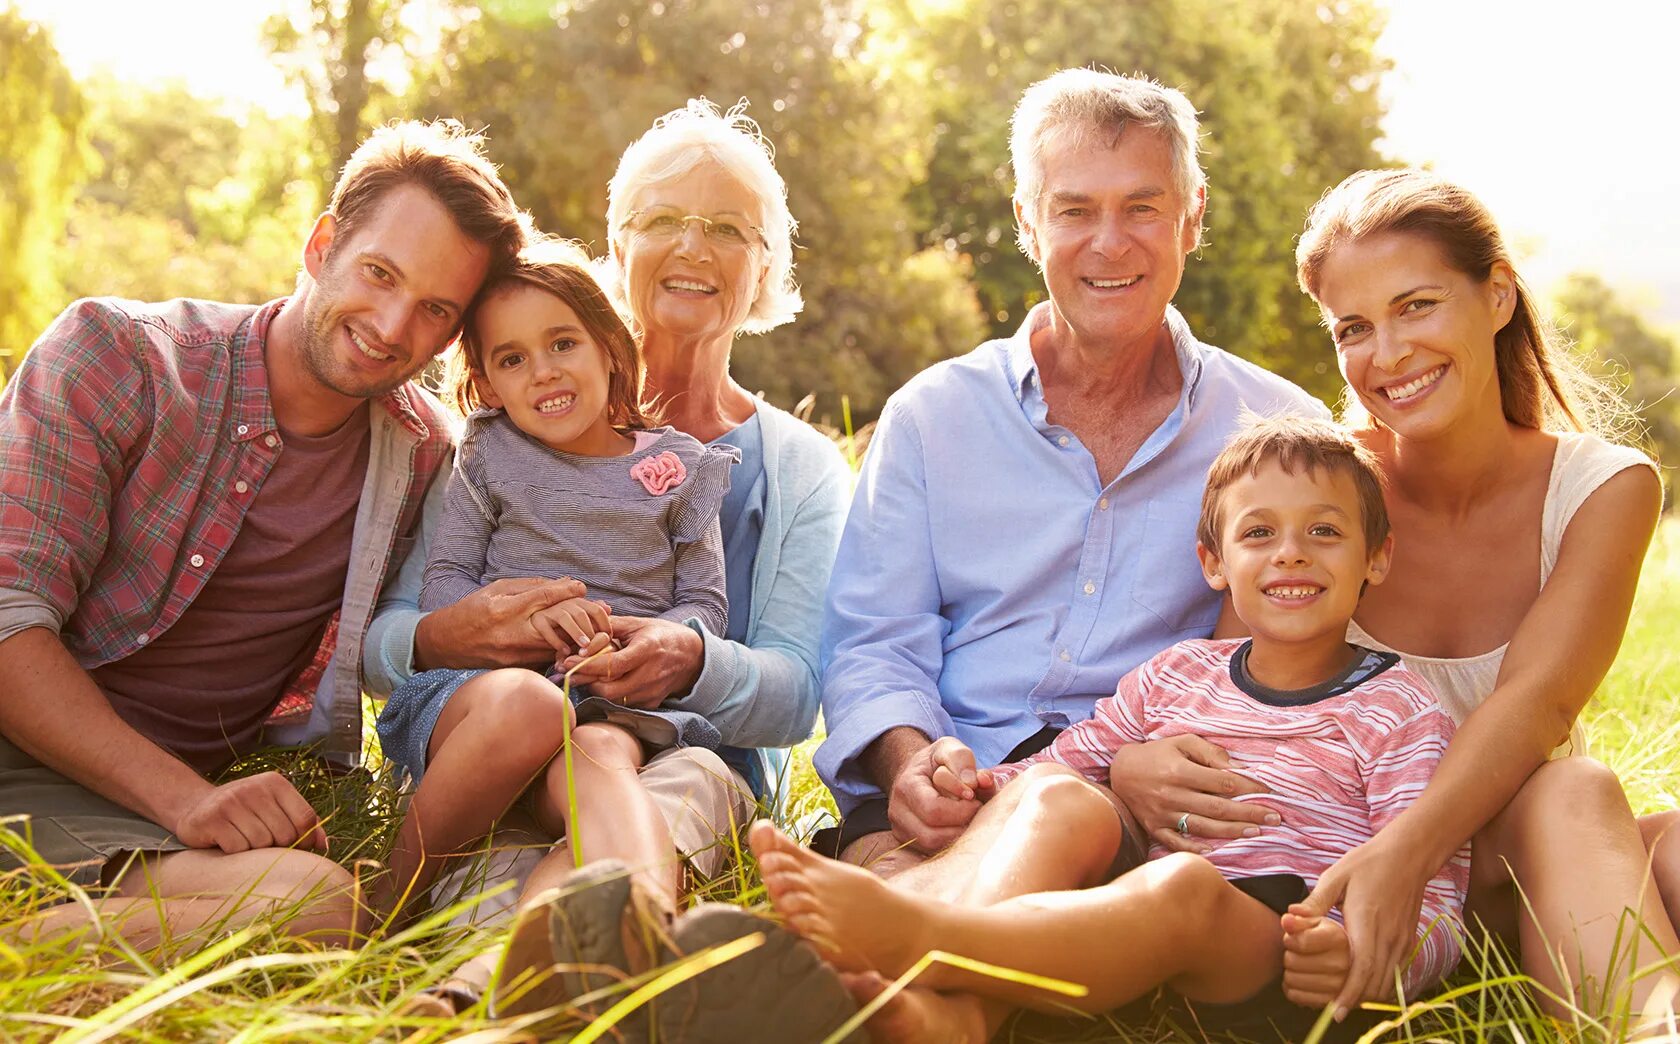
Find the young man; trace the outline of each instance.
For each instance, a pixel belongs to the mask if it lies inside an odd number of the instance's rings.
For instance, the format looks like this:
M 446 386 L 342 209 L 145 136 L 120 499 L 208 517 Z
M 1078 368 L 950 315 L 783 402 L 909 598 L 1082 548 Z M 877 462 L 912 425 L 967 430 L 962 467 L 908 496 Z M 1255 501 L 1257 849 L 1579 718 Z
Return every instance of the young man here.
M 242 923 L 283 904 L 294 913 L 285 930 L 342 941 L 354 919 L 348 874 L 323 857 L 327 838 L 309 804 L 276 772 L 216 785 L 206 778 L 262 743 L 320 742 L 328 756 L 351 760 L 360 752 L 359 647 L 382 582 L 407 551 L 427 487 L 448 465 L 451 429 L 436 403 L 409 380 L 454 339 L 464 310 L 489 271 L 511 259 L 527 227 L 477 138 L 452 123 L 406 123 L 378 130 L 353 154 L 304 246 L 295 294 L 257 307 L 184 300 L 152 305 L 104 298 L 75 302 L 34 345 L 0 401 L 0 679 L 0 812 L 29 816 L 24 828 L 39 855 L 82 886 L 105 888 L 95 906 L 139 947 L 211 923 Z M 49 908 L 31 928 L 36 937 L 89 923 L 79 904 Z M 17 862 L 0 851 L 0 871 Z

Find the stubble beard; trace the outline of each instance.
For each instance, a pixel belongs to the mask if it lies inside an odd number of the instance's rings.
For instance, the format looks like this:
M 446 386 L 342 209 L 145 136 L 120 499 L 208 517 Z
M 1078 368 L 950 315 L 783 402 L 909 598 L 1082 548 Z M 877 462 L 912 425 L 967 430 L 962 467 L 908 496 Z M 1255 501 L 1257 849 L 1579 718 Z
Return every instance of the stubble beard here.
M 374 399 L 386 395 L 406 382 L 424 367 L 424 363 L 389 379 L 372 383 L 360 382 L 339 359 L 334 344 L 340 322 L 332 313 L 331 303 L 340 299 L 342 283 L 329 255 L 314 282 L 303 318 L 302 337 L 299 344 L 300 361 L 311 377 L 325 388 L 341 396 L 358 399 Z

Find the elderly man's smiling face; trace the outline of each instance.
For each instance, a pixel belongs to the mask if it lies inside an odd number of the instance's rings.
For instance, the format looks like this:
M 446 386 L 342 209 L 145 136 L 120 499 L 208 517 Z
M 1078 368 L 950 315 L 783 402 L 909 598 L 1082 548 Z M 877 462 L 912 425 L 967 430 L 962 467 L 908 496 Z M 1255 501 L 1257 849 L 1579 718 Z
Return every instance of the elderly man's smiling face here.
M 1167 137 L 1151 128 L 1133 126 L 1112 147 L 1098 138 L 1056 133 L 1044 143 L 1042 193 L 1030 213 L 1016 206 L 1033 257 L 1043 269 L 1051 303 L 1063 325 L 1084 345 L 1122 350 L 1154 337 L 1181 280 L 1186 258 L 1199 240 L 1203 196 L 1187 202 L 1181 194 Z

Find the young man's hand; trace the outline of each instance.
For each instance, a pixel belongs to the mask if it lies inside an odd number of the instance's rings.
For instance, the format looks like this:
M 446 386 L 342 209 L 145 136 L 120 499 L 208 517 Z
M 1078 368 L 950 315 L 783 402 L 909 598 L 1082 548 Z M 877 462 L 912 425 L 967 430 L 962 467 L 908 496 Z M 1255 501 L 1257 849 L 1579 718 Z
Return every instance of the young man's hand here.
M 1342 924 L 1326 916 L 1319 916 L 1300 904 L 1294 904 L 1281 918 L 1285 947 L 1282 989 L 1291 1002 L 1307 1007 L 1321 1008 L 1335 1001 L 1343 991 L 1351 965 L 1351 952 L 1347 934 Z
M 229 854 L 264 848 L 302 847 L 326 853 L 329 841 L 314 810 L 283 775 L 271 771 L 221 784 L 209 790 L 185 810 L 171 829 L 182 843 L 194 849 L 218 849 Z

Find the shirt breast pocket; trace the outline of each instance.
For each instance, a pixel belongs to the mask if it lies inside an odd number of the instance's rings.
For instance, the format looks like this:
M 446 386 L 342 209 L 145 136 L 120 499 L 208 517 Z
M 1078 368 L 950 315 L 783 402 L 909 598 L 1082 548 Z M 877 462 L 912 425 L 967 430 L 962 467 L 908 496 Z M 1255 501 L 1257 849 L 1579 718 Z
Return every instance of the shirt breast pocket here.
M 1167 498 L 1150 500 L 1145 506 L 1143 535 L 1139 545 L 1142 560 L 1134 572 L 1131 595 L 1135 606 L 1160 622 L 1173 640 L 1210 635 L 1218 618 L 1222 597 L 1205 582 L 1196 553 L 1196 528 L 1200 512 L 1200 501 Z

